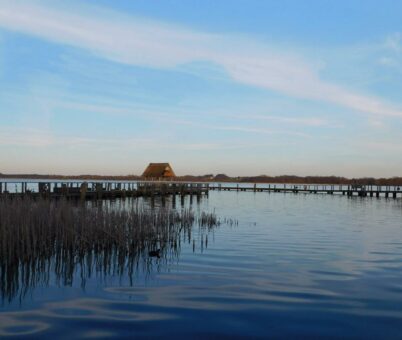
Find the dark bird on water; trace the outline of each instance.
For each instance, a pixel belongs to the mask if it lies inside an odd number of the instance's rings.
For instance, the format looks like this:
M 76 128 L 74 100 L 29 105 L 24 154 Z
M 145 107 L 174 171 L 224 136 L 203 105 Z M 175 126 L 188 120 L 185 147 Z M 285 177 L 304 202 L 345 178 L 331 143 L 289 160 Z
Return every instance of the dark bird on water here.
M 156 250 L 150 251 L 149 254 L 150 257 L 155 257 L 160 258 L 160 249 L 158 249 Z

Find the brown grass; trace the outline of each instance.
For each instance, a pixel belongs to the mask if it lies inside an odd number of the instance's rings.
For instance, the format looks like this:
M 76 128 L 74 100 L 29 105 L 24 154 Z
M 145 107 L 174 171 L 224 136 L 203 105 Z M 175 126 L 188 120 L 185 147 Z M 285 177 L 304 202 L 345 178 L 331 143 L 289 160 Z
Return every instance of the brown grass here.
M 152 263 L 149 252 L 160 248 L 161 261 L 179 256 L 181 238 L 190 240 L 191 230 L 194 224 L 208 230 L 222 223 L 214 213 L 201 212 L 196 215 L 191 209 L 151 208 L 137 203 L 124 206 L 105 204 L 79 204 L 62 200 L 57 201 L 22 199 L 0 199 L 0 292 L 2 301 L 13 299 L 17 295 L 24 296 L 29 288 L 41 284 L 48 284 L 50 276 L 54 276 L 59 284 L 71 285 L 78 267 L 83 286 L 93 271 L 105 275 L 121 275 L 126 272 L 131 278 L 140 264 L 146 267 Z

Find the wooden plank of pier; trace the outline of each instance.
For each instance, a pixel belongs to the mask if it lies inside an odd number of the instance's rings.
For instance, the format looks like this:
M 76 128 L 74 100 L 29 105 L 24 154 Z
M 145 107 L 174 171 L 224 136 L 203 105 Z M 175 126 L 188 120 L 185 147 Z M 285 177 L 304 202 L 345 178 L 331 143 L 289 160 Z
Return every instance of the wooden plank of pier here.
M 21 197 L 26 196 L 52 198 L 60 198 L 62 197 L 80 199 L 103 199 L 133 197 L 153 196 L 179 195 L 183 197 L 187 195 L 197 195 L 208 194 L 209 190 L 247 192 L 257 192 L 322 194 L 337 194 L 346 196 L 375 197 L 397 198 L 402 196 L 401 188 L 397 186 L 392 187 L 388 186 L 384 187 L 370 186 L 346 185 L 318 185 L 307 184 L 303 185 L 285 184 L 239 184 L 223 183 L 175 182 L 171 181 L 167 182 L 159 181 L 137 182 L 53 182 L 10 182 L 0 181 L 0 196 Z M 13 191 L 9 191 L 8 188 L 17 188 Z
M 339 194 L 351 197 L 352 196 L 369 197 L 378 197 L 382 196 L 387 198 L 391 197 L 395 199 L 402 196 L 401 187 L 396 186 L 392 188 L 388 186 L 384 188 L 382 187 L 364 186 L 342 185 L 296 185 L 288 184 L 276 185 L 267 184 L 264 186 L 258 186 L 257 184 L 240 186 L 239 184 L 233 185 L 228 184 L 224 185 L 220 184 L 210 184 L 209 190 L 225 191 L 252 192 L 264 192 L 287 193 L 292 193 L 299 194 L 297 193 L 314 194 Z
M 106 199 L 132 197 L 178 195 L 185 196 L 208 194 L 208 184 L 204 183 L 144 182 L 55 182 L 0 182 L 0 196 L 15 197 L 52 198 L 85 199 Z M 12 192 L 7 190 L 7 185 L 15 185 L 16 189 Z M 30 188 L 28 190 L 28 183 Z

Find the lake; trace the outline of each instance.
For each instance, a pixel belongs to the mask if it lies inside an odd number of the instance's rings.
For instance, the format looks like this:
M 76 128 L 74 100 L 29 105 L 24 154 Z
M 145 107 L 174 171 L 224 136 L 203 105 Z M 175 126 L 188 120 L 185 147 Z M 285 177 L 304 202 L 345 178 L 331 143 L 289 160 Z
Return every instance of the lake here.
M 221 225 L 211 228 L 200 228 L 195 225 L 190 233 L 181 235 L 179 251 L 160 258 L 152 257 L 145 262 L 139 262 L 134 273 L 89 271 L 78 266 L 74 267 L 73 279 L 66 282 L 55 277 L 51 270 L 41 269 L 43 275 L 34 280 L 26 279 L 26 291 L 7 299 L 7 292 L 1 291 L 3 298 L 0 310 L 0 336 L 54 337 L 63 338 L 88 337 L 152 337 L 207 338 L 264 337 L 287 338 L 291 337 L 360 338 L 402 338 L 402 200 L 368 198 L 325 195 L 237 192 L 215 191 L 199 201 L 193 199 L 191 206 L 194 211 L 214 211 L 222 221 Z M 116 201 L 111 205 L 134 204 L 130 198 L 124 202 Z M 188 196 L 184 203 L 186 207 L 191 207 Z M 155 200 L 156 209 L 162 203 Z M 165 204 L 173 204 L 169 199 Z

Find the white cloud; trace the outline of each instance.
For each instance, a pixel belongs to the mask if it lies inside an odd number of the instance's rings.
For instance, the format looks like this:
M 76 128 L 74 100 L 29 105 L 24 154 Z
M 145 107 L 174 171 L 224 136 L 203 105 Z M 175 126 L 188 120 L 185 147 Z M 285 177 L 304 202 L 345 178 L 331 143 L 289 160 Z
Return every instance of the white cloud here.
M 233 126 L 208 126 L 200 125 L 201 127 L 224 131 L 237 131 L 237 132 L 265 134 L 271 135 L 273 134 L 288 135 L 302 137 L 306 138 L 311 136 L 310 135 L 300 132 L 296 132 L 284 130 L 275 130 L 263 128 L 255 127 Z
M 402 51 L 402 33 L 397 32 L 387 37 L 385 44 L 385 45 L 387 48 L 392 50 L 398 52 Z
M 381 65 L 388 66 L 392 67 L 396 65 L 396 63 L 394 59 L 389 57 L 381 57 L 379 60 L 379 62 Z
M 337 85 L 321 80 L 315 68 L 299 58 L 275 52 L 267 46 L 239 37 L 224 35 L 205 34 L 174 26 L 132 17 L 128 18 L 113 12 L 107 17 L 103 14 L 99 14 L 99 9 L 93 8 L 91 15 L 79 14 L 79 11 L 72 12 L 43 6 L 5 0 L 1 2 L 0 15 L 0 27 L 33 35 L 52 41 L 84 49 L 103 57 L 117 62 L 156 68 L 172 68 L 196 61 L 206 61 L 218 64 L 223 67 L 232 79 L 240 83 L 263 88 L 299 98 L 328 102 L 374 115 L 402 116 L 402 110 L 374 97 L 354 93 Z M 395 49 L 400 48 L 401 35 L 394 35 L 386 44 Z
M 117 151 L 126 150 L 130 151 L 135 149 L 141 144 L 141 150 L 167 150 L 186 151 L 225 150 L 247 148 L 261 146 L 261 144 L 239 143 L 189 143 L 169 142 L 155 138 L 134 138 L 130 137 L 110 138 L 102 138 L 104 137 L 92 138 L 84 137 L 79 135 L 57 134 L 45 130 L 29 128 L 21 128 L 9 126 L 0 128 L 0 146 L 15 146 L 33 149 L 38 149 L 49 148 L 59 146 L 76 150 L 81 150 L 85 148 L 100 150 Z
M 399 143 L 383 142 L 379 141 L 377 142 L 369 142 L 362 145 L 362 149 L 364 146 L 364 149 L 369 149 L 381 152 L 388 153 L 395 153 L 399 154 L 402 150 L 402 145 Z M 395 159 L 399 160 L 398 156 Z
M 381 65 L 391 69 L 394 71 L 397 71 L 402 72 L 402 60 L 399 61 L 398 59 L 389 57 L 381 57 L 378 62 Z
M 382 129 L 386 128 L 386 126 L 383 120 L 378 117 L 370 117 L 368 120 L 368 122 L 369 126 L 370 126 L 377 129 Z
M 63 136 L 57 135 L 46 130 L 42 130 L 31 128 L 2 127 L 0 130 L 0 146 L 16 146 L 40 148 L 57 145 L 61 145 L 65 147 L 81 147 L 84 145 L 95 145 L 98 141 L 95 139 L 76 136 Z
M 310 126 L 314 127 L 327 126 L 333 126 L 335 125 L 329 123 L 327 120 L 317 117 L 306 117 L 304 118 L 294 117 L 276 116 L 270 115 L 250 115 L 252 116 L 245 117 L 237 116 L 237 118 L 246 118 L 250 119 L 270 121 L 283 123 L 287 124 L 291 124 L 303 126 Z

